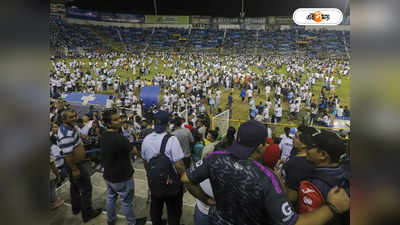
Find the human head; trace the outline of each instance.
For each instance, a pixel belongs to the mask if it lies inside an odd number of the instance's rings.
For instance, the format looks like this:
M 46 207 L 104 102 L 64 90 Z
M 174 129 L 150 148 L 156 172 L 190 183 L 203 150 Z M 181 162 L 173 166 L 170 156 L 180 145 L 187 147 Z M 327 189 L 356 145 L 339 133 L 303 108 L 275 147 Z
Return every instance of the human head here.
M 235 133 L 236 133 L 236 129 L 235 128 L 231 126 L 231 127 L 228 128 L 226 136 L 229 137 L 234 137 Z
M 248 159 L 248 158 L 257 160 L 261 160 L 263 157 L 264 151 L 267 145 L 266 140 L 268 136 L 268 132 L 266 127 L 261 123 L 257 121 L 253 120 L 249 120 L 249 121 L 242 124 L 239 128 L 237 133 L 237 137 L 233 145 L 228 148 L 227 151 L 232 153 L 232 154 L 240 159 Z
M 183 119 L 179 117 L 176 117 L 174 121 L 175 126 L 176 128 L 180 128 L 183 122 Z
M 121 120 L 120 115 L 117 111 L 112 109 L 113 110 L 108 110 L 104 112 L 103 119 L 105 123 L 106 126 L 110 129 L 117 129 L 121 128 Z
M 210 141 L 211 142 L 215 142 L 218 137 L 218 131 L 214 130 L 209 130 L 207 133 L 206 139 Z
M 310 136 L 318 131 L 316 129 L 312 127 L 308 127 L 304 125 L 300 125 L 298 128 L 298 131 L 297 131 L 293 140 L 294 147 L 295 147 L 298 152 L 307 150 L 307 145 L 311 145 L 309 144 L 312 143 L 311 137 L 313 136 Z
M 74 111 L 70 109 L 63 111 L 62 116 L 63 123 L 68 126 L 73 127 L 76 123 L 77 121 L 77 117 L 75 111 Z
M 341 155 L 345 153 L 346 151 L 345 145 L 344 141 L 340 139 L 338 135 L 332 132 L 326 131 L 319 131 L 311 135 L 311 142 L 307 144 L 308 151 L 307 152 L 307 161 L 311 163 L 316 166 L 321 166 L 328 165 L 334 163 L 338 163 Z
M 165 132 L 168 125 L 169 119 L 169 114 L 166 112 L 162 110 L 160 110 L 154 115 L 154 119 L 155 131 L 157 133 L 161 133 Z

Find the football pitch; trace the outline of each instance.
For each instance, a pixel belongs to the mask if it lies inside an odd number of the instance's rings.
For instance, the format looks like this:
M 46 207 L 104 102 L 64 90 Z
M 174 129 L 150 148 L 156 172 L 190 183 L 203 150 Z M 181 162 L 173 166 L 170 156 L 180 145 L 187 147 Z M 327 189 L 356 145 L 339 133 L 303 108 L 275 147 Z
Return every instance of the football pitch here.
M 249 106 L 246 100 L 243 103 L 240 97 L 240 91 L 239 87 L 226 90 L 221 84 L 220 88 L 222 92 L 219 108 L 223 111 L 227 110 L 228 95 L 232 92 L 233 99 L 232 110 L 232 116 L 230 125 L 236 128 L 242 123 L 249 119 Z M 150 67 L 150 73 L 141 75 L 140 78 L 150 82 L 155 74 L 164 74 L 167 76 L 173 76 L 174 72 L 172 68 L 167 67 L 164 69 L 161 58 L 152 54 L 153 61 Z M 340 101 L 339 105 L 347 105 L 349 109 L 351 108 L 350 103 L 350 75 L 346 76 L 347 77 L 342 76 L 342 83 L 340 87 L 336 89 L 334 93 L 339 96 Z M 283 133 L 284 124 L 298 124 L 298 121 L 291 121 L 288 117 L 289 106 L 286 102 L 282 102 L 283 114 L 281 125 L 275 126 L 275 135 L 278 136 Z M 139 66 L 136 67 L 136 71 L 135 73 L 130 69 L 127 71 L 120 66 L 119 65 L 116 74 L 119 75 L 122 81 L 129 79 L 135 80 L 139 75 Z M 260 94 L 254 93 L 253 98 L 257 106 L 260 102 L 264 105 L 267 98 L 264 86 L 257 85 L 261 88 Z M 89 58 L 81 58 L 77 60 L 84 62 L 84 66 L 80 67 L 80 71 L 84 72 L 89 71 L 96 78 L 96 74 L 89 67 Z M 314 97 L 319 97 L 323 82 L 317 80 L 313 89 Z M 270 64 L 266 66 L 271 66 L 275 74 L 287 74 L 285 64 L 281 69 L 275 68 Z M 249 66 L 249 69 L 254 72 L 259 76 L 264 73 L 264 70 L 259 68 L 256 66 Z M 112 90 L 99 92 L 103 94 L 116 95 Z M 96 59 L 99 65 L 104 65 L 104 61 Z M 66 59 L 67 66 L 73 59 Z M 306 76 L 302 76 L 302 82 L 305 82 Z M 184 67 L 183 63 L 180 63 L 180 69 Z M 160 99 L 162 99 L 164 92 L 160 92 L 161 94 Z M 155 61 L 159 60 L 159 64 L 157 67 Z M 208 104 L 206 104 L 207 113 L 209 111 Z M 272 104 L 274 104 L 272 96 L 271 98 Z M 50 63 L 51 70 L 53 70 L 52 66 Z M 272 88 L 271 93 L 272 94 L 274 90 Z M 178 59 L 175 57 L 174 62 Z M 92 58 L 92 63 L 95 63 Z M 339 75 L 335 74 L 336 78 Z

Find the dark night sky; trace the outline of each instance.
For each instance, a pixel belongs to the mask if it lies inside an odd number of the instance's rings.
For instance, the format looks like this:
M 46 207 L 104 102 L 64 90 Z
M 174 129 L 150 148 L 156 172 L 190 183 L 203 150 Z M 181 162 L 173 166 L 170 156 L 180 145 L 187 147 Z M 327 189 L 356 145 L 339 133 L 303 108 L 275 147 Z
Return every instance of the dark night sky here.
M 158 13 L 160 15 L 203 15 L 229 17 L 238 17 L 241 10 L 241 0 L 156 0 Z M 338 8 L 343 10 L 346 0 L 244 0 L 244 6 L 247 17 L 283 16 L 291 16 L 296 8 L 305 7 L 322 7 L 326 8 L 331 7 Z M 154 9 L 153 0 L 74 0 L 72 4 L 82 9 L 88 9 L 106 12 L 114 12 L 138 14 L 154 14 Z

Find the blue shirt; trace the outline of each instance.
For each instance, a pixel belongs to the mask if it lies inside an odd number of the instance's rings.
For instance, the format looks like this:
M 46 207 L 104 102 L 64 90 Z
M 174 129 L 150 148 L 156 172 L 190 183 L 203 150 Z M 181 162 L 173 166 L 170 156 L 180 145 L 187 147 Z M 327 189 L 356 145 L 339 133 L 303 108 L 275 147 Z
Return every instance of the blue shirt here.
M 241 98 L 242 97 L 245 97 L 246 93 L 244 89 L 242 89 L 240 93 Z
M 82 144 L 81 138 L 79 137 L 79 133 L 75 127 L 74 128 L 70 128 L 62 124 L 59 128 L 57 134 L 57 144 L 58 146 L 64 154 L 67 153 L 71 153 L 75 147 L 76 147 L 80 144 Z

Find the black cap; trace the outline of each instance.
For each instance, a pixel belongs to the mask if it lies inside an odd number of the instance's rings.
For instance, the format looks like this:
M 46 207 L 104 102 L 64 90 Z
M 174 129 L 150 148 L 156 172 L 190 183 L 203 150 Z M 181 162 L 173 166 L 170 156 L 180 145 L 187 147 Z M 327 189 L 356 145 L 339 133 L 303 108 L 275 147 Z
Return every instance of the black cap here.
M 154 115 L 154 119 L 155 123 L 154 124 L 155 128 L 155 132 L 157 133 L 161 133 L 165 131 L 167 127 L 169 119 L 169 114 L 167 112 L 160 110 L 155 114 Z
M 240 159 L 247 159 L 249 156 L 255 149 L 259 144 L 265 144 L 268 136 L 268 132 L 266 126 L 259 122 L 254 120 L 251 120 L 245 123 L 244 123 L 239 127 L 236 139 L 232 146 L 231 146 L 226 150 Z
M 323 151 L 327 152 L 330 157 L 331 162 L 338 162 L 340 158 L 340 156 L 346 152 L 345 143 L 338 135 L 332 132 L 328 131 L 319 131 L 311 135 L 311 143 L 306 144 L 310 148 L 312 148 L 317 147 L 319 151 Z

